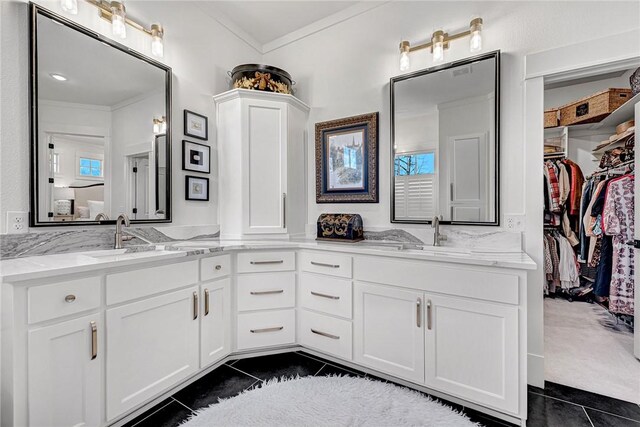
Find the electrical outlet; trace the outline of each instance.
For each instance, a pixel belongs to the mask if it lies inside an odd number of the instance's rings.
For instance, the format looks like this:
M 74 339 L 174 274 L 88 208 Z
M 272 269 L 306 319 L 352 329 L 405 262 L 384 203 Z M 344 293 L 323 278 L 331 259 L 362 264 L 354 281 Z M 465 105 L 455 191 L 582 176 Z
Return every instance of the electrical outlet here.
M 8 234 L 28 233 L 28 212 L 12 211 L 8 211 L 6 224 Z
M 521 232 L 524 231 L 524 227 L 525 217 L 524 215 L 505 215 L 505 225 L 508 231 L 519 231 Z

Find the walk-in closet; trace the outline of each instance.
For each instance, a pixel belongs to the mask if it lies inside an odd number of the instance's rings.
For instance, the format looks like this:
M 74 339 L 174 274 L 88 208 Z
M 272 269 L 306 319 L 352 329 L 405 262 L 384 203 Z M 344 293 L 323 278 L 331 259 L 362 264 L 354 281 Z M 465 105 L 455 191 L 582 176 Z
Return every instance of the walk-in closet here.
M 640 400 L 640 355 L 634 345 L 635 308 L 634 235 L 637 206 L 635 198 L 635 130 L 636 106 L 640 101 L 640 95 L 631 89 L 630 77 L 636 72 L 634 68 L 547 84 L 545 88 L 544 173 L 544 290 L 545 380 L 636 403 Z

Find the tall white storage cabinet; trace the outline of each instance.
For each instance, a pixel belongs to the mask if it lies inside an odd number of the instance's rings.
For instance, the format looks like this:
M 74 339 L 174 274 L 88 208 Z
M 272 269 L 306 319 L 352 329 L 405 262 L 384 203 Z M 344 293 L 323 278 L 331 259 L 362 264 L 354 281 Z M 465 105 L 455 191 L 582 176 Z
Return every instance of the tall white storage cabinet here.
M 242 89 L 235 89 L 214 97 L 217 114 L 217 134 L 219 177 L 220 234 L 222 239 L 261 238 L 286 238 L 293 235 L 304 235 L 306 219 L 306 160 L 305 156 L 306 130 L 309 107 L 291 95 L 280 94 Z

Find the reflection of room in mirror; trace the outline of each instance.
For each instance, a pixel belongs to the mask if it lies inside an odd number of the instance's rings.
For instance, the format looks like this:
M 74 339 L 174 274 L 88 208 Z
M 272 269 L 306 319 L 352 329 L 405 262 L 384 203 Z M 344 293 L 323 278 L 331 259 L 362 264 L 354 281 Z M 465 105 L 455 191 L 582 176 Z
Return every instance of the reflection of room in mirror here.
M 495 205 L 496 171 L 495 165 L 496 143 L 495 128 L 496 58 L 490 58 L 433 72 L 419 73 L 412 77 L 399 79 L 393 82 L 393 113 L 394 117 L 393 138 L 393 186 L 394 196 L 393 205 L 394 221 L 419 222 L 431 221 L 436 214 L 446 221 L 489 223 L 496 221 Z
M 154 134 L 154 118 L 166 116 L 166 71 L 69 27 L 55 24 L 49 17 L 38 16 L 37 60 L 38 140 L 38 222 L 94 221 L 98 218 L 114 220 L 120 213 L 125 213 L 132 219 L 164 219 L 167 211 L 166 182 L 166 136 Z M 64 80 L 52 76 L 63 76 Z

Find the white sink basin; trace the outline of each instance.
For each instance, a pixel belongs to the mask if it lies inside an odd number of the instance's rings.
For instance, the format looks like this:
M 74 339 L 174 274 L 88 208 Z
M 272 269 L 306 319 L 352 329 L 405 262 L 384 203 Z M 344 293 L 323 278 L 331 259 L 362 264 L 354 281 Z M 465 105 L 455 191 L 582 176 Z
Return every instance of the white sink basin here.
M 165 250 L 163 246 L 158 246 L 151 248 L 138 251 L 128 251 L 128 249 L 118 249 L 87 252 L 82 255 L 102 261 L 119 261 L 144 258 L 155 257 L 165 255 L 173 255 L 178 254 L 181 252 Z

